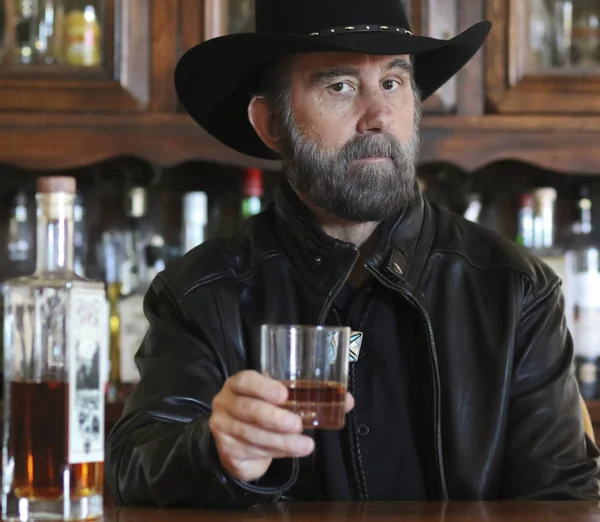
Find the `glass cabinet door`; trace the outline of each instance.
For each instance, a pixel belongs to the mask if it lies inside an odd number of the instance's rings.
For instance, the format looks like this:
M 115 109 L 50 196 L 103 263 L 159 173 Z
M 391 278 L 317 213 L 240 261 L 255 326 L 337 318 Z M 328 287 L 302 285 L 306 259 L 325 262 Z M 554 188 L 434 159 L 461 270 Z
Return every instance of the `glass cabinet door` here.
M 228 34 L 247 32 L 253 32 L 255 29 L 255 0 L 206 0 L 205 9 L 205 18 L 206 22 L 205 31 L 207 39 Z
M 456 36 L 458 27 L 458 14 L 457 0 L 413 0 L 411 7 L 411 25 L 415 34 L 441 39 L 449 39 Z M 457 101 L 457 80 L 455 75 L 424 103 L 423 110 L 425 114 L 445 114 L 455 112 Z M 409 4 L 409 0 L 404 1 Z
M 51 66 L 63 65 L 71 67 L 92 67 L 101 65 L 105 56 L 106 10 L 106 2 L 102 0 L 3 0 L 3 47 L 2 66 L 4 70 L 18 70 L 20 66 L 38 65 Z
M 0 110 L 61 110 L 126 111 L 143 109 L 148 100 L 150 81 L 150 49 L 152 41 L 150 12 L 152 4 L 149 0 L 0 0 Z
M 494 25 L 487 44 L 486 62 L 486 78 L 488 98 L 494 111 L 508 113 L 536 112 L 541 113 L 600 113 L 600 0 L 487 0 L 488 17 Z
M 514 16 L 515 21 L 518 26 L 518 54 L 517 58 L 521 75 L 542 74 L 566 74 L 575 75 L 600 73 L 600 0 L 529 0 L 529 2 L 519 2 L 514 6 L 523 11 L 521 16 Z

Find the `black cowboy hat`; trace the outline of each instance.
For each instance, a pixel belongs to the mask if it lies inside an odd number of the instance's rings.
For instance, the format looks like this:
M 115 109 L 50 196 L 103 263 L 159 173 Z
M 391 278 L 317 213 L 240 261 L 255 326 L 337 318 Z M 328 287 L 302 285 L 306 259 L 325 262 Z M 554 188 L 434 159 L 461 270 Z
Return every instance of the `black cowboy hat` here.
M 262 143 L 248 120 L 247 108 L 261 72 L 275 60 L 291 54 L 330 51 L 341 51 L 383 55 L 396 55 L 405 54 L 414 56 L 415 81 L 424 100 L 460 70 L 481 47 L 491 28 L 490 22 L 480 22 L 450 40 L 441 40 L 412 34 L 401 0 L 256 0 L 256 32 L 229 35 L 212 39 L 198 45 L 186 52 L 180 60 L 175 71 L 175 85 L 178 96 L 183 106 L 196 122 L 221 142 L 244 154 L 265 159 L 277 158 L 276 154 Z

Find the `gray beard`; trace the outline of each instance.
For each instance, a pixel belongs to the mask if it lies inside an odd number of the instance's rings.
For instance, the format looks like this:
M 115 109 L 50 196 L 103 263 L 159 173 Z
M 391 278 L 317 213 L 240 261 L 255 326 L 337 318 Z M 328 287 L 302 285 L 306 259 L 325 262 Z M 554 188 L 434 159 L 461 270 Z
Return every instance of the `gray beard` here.
M 398 214 L 414 200 L 417 194 L 416 169 L 419 148 L 418 115 L 416 115 L 412 134 L 407 143 L 402 144 L 392 135 L 385 133 L 373 133 L 357 136 L 343 146 L 341 150 L 333 152 L 325 150 L 317 143 L 304 136 L 298 128 L 290 112 L 282 120 L 282 134 L 283 172 L 287 180 L 313 204 L 342 219 L 352 222 L 378 222 Z M 390 160 L 374 162 L 355 162 L 368 157 L 384 157 Z

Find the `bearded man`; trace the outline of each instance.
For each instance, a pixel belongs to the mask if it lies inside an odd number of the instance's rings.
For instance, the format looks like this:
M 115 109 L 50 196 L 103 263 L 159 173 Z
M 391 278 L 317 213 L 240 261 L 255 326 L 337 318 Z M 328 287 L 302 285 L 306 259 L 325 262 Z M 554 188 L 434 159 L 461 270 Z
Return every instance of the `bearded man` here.
M 448 41 L 412 35 L 400 0 L 256 0 L 257 33 L 226 36 L 202 43 L 182 56 L 175 75 L 178 96 L 189 114 L 213 136 L 240 152 L 259 158 L 281 158 L 284 172 L 272 206 L 251 221 L 239 237 L 202 244 L 155 278 L 144 303 L 150 329 L 135 359 L 142 376 L 107 444 L 107 468 L 113 496 L 120 503 L 166 506 L 229 507 L 284 500 L 565 499 L 600 499 L 600 452 L 584 431 L 578 386 L 571 371 L 573 345 L 565 324 L 560 280 L 546 265 L 505 239 L 427 202 L 419 191 L 416 176 L 421 102 L 454 75 L 480 49 L 491 27 L 484 21 Z M 343 325 L 364 333 L 359 359 L 352 364 L 345 429 L 304 434 L 300 417 L 282 408 L 288 392 L 282 384 L 260 374 L 260 328 L 263 323 Z

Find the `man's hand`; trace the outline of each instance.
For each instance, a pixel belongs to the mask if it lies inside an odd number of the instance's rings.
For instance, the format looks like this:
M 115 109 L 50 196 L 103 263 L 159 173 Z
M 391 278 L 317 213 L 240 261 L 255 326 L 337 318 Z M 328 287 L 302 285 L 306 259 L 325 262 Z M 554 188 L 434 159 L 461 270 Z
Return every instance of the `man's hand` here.
M 302 434 L 303 428 L 300 416 L 280 407 L 287 401 L 288 390 L 282 383 L 253 371 L 248 370 L 239 373 L 227 380 L 221 391 L 214 397 L 212 405 L 213 409 L 209 422 L 210 429 L 215 439 L 220 461 L 225 470 L 237 479 L 244 481 L 257 480 L 265 474 L 271 463 L 273 458 L 302 457 L 309 455 L 314 449 L 314 440 Z M 346 413 L 354 407 L 354 398 L 347 393 Z

